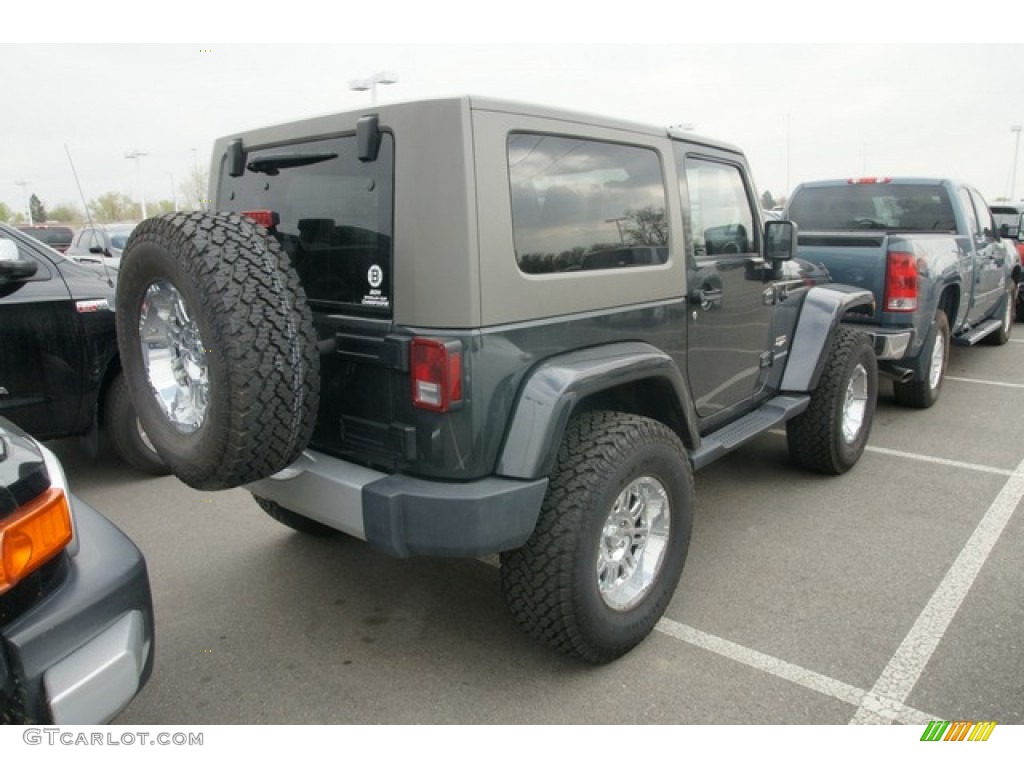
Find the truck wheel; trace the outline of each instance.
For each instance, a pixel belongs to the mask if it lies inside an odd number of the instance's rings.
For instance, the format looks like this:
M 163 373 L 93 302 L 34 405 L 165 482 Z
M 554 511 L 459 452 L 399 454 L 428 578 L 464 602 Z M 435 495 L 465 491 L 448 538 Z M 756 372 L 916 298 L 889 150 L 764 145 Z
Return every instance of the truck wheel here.
M 606 663 L 625 654 L 649 634 L 663 614 L 679 580 L 688 548 L 692 518 L 693 479 L 689 460 L 677 435 L 663 424 L 640 416 L 608 412 L 588 412 L 574 418 L 567 427 L 536 528 L 522 548 L 501 555 L 501 586 L 512 615 L 527 633 L 563 653 L 594 663 Z
M 236 213 L 192 212 L 147 219 L 135 229 L 124 252 L 117 287 L 117 331 L 122 364 L 138 416 L 145 431 L 174 474 L 193 488 L 212 490 L 229 488 L 269 476 L 290 464 L 308 444 L 318 406 L 319 361 L 311 313 L 294 270 L 276 240 L 255 223 Z
M 158 453 L 142 428 L 131 402 L 123 372 L 117 372 L 108 389 L 104 406 L 104 427 L 113 449 L 123 461 L 138 470 L 149 475 L 162 476 L 170 473 L 170 469 Z
M 998 346 L 1005 345 L 1011 337 L 1014 320 L 1016 285 L 1011 281 L 1007 288 L 1004 300 L 1001 304 L 1000 310 L 1001 324 L 999 328 L 985 337 L 983 341 L 988 344 Z
M 787 423 L 788 446 L 792 458 L 803 467 L 827 474 L 842 474 L 854 466 L 864 451 L 871 428 L 877 397 L 877 364 L 870 339 L 864 333 L 841 326 L 837 331 L 819 384 L 812 394 L 808 409 Z
M 919 408 L 929 408 L 938 400 L 948 361 L 950 332 L 947 316 L 942 309 L 936 311 L 931 334 L 921 354 L 927 365 L 923 379 L 915 378 L 908 382 L 893 382 L 893 389 L 896 402 L 905 406 Z
M 302 533 L 319 537 L 331 537 L 341 535 L 340 531 L 292 511 L 269 499 L 252 494 L 255 501 L 271 518 L 294 530 Z

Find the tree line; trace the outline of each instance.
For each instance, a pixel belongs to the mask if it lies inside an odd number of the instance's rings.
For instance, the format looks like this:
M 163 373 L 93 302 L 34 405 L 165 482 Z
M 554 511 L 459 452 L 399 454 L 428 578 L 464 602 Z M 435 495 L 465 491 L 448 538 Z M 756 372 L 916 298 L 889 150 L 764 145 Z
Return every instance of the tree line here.
M 119 192 L 108 192 L 88 201 L 88 217 L 79 204 L 65 202 L 47 205 L 34 194 L 29 197 L 29 208 L 33 223 L 56 222 L 81 227 L 91 219 L 93 223 L 108 223 L 143 219 L 141 203 L 132 199 L 129 195 Z M 151 217 L 176 210 L 197 210 L 205 208 L 208 191 L 208 171 L 194 168 L 178 188 L 179 195 L 177 201 L 165 199 L 146 202 L 146 215 Z M 15 226 L 29 223 L 28 211 L 13 209 L 0 200 L 0 220 Z

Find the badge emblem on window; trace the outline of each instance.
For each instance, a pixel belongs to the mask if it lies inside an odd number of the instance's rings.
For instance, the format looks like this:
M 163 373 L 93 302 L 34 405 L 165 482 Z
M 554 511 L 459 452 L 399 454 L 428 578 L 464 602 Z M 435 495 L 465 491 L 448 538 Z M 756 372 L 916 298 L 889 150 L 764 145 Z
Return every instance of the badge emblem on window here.
M 373 288 L 379 288 L 383 281 L 383 270 L 376 264 L 370 267 L 367 274 L 367 278 L 370 286 Z

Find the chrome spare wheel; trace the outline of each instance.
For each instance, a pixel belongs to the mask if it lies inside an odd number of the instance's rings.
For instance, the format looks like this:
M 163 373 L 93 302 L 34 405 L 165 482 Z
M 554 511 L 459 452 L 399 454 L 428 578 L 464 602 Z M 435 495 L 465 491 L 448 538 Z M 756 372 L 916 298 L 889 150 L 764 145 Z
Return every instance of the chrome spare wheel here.
M 863 426 L 868 403 L 868 374 L 863 365 L 858 364 L 854 369 L 848 383 L 843 404 L 842 425 L 843 438 L 848 443 L 852 443 L 857 437 Z
M 597 557 L 596 572 L 600 594 L 606 605 L 615 610 L 624 611 L 633 607 L 642 599 L 657 579 L 668 546 L 671 511 L 667 492 L 664 486 L 653 477 L 645 476 L 632 481 L 617 497 L 604 524 Z
M 173 284 L 163 279 L 149 284 L 140 309 L 139 331 L 146 376 L 151 390 L 165 415 L 174 427 L 184 433 L 192 433 L 202 425 L 207 413 L 209 394 L 209 377 L 204 346 L 196 322 L 183 297 Z

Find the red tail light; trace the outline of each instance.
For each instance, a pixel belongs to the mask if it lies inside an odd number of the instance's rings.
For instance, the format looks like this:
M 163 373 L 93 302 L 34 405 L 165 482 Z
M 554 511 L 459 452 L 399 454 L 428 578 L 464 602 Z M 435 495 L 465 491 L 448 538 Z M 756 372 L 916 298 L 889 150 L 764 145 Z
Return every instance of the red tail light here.
M 275 212 L 270 210 L 252 210 L 243 212 L 244 216 L 248 217 L 258 224 L 268 229 L 275 227 L 279 222 L 279 218 Z
M 918 306 L 918 279 L 917 260 L 913 253 L 894 251 L 889 251 L 888 258 L 884 302 L 884 311 L 891 312 L 911 312 L 916 310 Z
M 424 338 L 413 338 L 410 351 L 411 382 L 413 405 L 423 409 L 438 412 L 446 412 L 462 401 L 462 378 L 461 343 L 457 341 L 446 341 Z
M 892 181 L 892 177 L 862 177 L 858 178 L 851 178 L 847 180 L 847 183 L 852 185 L 857 184 L 865 184 L 888 183 Z

